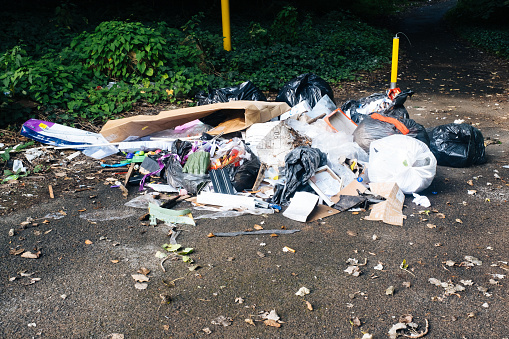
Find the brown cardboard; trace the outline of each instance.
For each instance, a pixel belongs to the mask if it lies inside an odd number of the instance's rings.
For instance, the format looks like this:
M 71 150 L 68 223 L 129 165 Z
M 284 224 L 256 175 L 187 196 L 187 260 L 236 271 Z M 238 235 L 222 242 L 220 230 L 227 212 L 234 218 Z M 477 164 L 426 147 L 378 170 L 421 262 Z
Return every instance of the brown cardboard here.
M 105 124 L 100 132 L 109 142 L 118 142 L 126 140 L 132 140 L 160 131 L 181 125 L 196 119 L 202 118 L 220 110 L 231 110 L 233 122 L 225 122 L 215 128 L 211 134 L 228 133 L 239 131 L 248 127 L 255 123 L 268 121 L 282 114 L 291 108 L 285 103 L 281 102 L 249 101 L 231 101 L 231 102 L 184 108 L 161 112 L 157 115 L 142 115 L 114 120 L 110 120 Z
M 357 191 L 358 189 L 361 193 L 365 192 L 367 188 L 362 184 L 356 180 L 354 180 L 351 182 L 338 193 L 339 196 L 344 195 L 354 196 L 358 196 L 359 195 Z
M 370 183 L 370 191 L 375 194 L 379 195 L 385 198 L 387 200 L 376 204 L 372 207 L 370 215 L 364 218 L 366 220 L 381 220 L 386 223 L 399 226 L 403 226 L 403 220 L 405 217 L 402 213 L 402 209 L 405 197 L 404 195 L 396 183 Z
M 307 222 L 311 222 L 327 217 L 340 213 L 340 211 L 331 207 L 322 204 L 318 204 L 308 217 Z

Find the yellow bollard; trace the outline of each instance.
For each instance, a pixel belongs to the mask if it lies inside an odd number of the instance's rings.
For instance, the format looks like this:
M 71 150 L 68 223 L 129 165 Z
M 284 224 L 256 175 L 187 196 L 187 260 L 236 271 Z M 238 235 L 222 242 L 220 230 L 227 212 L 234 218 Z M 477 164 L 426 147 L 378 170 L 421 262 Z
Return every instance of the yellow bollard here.
M 222 19 L 223 31 L 223 45 L 225 50 L 227 51 L 231 51 L 231 42 L 230 21 L 229 4 L 229 0 L 221 0 Z
M 390 89 L 395 89 L 396 87 L 397 80 L 398 62 L 399 42 L 399 37 L 396 35 L 393 39 L 393 48 L 392 61 L 391 78 L 391 82 Z

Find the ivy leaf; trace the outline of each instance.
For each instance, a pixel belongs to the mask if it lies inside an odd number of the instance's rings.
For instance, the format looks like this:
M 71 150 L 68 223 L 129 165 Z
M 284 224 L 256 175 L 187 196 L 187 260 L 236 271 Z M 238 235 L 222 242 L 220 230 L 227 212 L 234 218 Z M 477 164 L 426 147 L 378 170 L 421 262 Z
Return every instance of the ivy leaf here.
M 170 252 L 175 252 L 181 248 L 182 246 L 183 245 L 175 244 L 176 245 L 169 244 L 165 244 L 161 246 L 166 250 Z
M 154 68 L 149 68 L 146 73 L 147 76 L 152 76 L 154 72 L 153 69 Z

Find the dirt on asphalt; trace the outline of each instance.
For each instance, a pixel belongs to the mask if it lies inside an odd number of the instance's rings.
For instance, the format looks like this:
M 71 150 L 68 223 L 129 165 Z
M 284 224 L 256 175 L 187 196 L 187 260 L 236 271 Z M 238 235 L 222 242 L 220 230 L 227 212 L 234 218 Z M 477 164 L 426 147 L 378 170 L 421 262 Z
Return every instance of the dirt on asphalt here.
M 433 205 L 428 209 L 418 206 L 407 195 L 403 212 L 407 217 L 402 227 L 362 219 L 369 212 L 345 212 L 313 222 L 301 223 L 285 218 L 281 214 L 196 220 L 196 226 L 178 225 L 178 244 L 196 250 L 190 256 L 199 268 L 193 271 L 182 260 L 161 262 L 155 255 L 169 239 L 169 227 L 162 224 L 154 227 L 139 219 L 147 210 L 124 207 L 124 203 L 137 195 L 137 187 L 130 187 L 128 200 L 106 179 L 123 177 L 103 170 L 98 163 L 82 155 L 66 163 L 58 152 L 53 153 L 52 170 L 2 185 L 0 232 L 0 337 L 5 338 L 183 338 L 191 337 L 240 338 L 361 338 L 367 332 L 375 338 L 388 338 L 388 332 L 401 316 L 410 314 L 419 327 L 412 337 L 435 338 L 509 338 L 509 301 L 507 207 L 509 170 L 508 165 L 509 63 L 468 46 L 450 31 L 440 18 L 455 1 L 444 1 L 415 9 L 399 22 L 397 29 L 407 35 L 411 44 L 400 34 L 401 53 L 399 87 L 414 90 L 415 94 L 405 104 L 411 118 L 428 128 L 462 119 L 480 129 L 486 139 L 494 142 L 487 146 L 488 164 L 464 168 L 439 167 L 432 185 L 421 194 L 428 196 Z M 337 102 L 364 97 L 387 89 L 390 69 L 363 76 L 361 81 L 344 85 L 335 91 Z M 300 229 L 296 234 L 273 237 L 269 235 L 207 238 L 207 234 L 252 229 L 255 224 L 267 229 Z M 137 289 L 132 275 L 143 267 L 150 271 L 146 289 Z M 282 322 L 265 325 L 260 314 L 274 310 Z M 23 258 L 14 254 L 19 249 L 41 254 L 38 259 Z M 345 271 L 356 259 L 360 275 L 352 276 Z M 303 296 L 294 295 L 303 286 L 311 292 Z M 55 198 L 49 197 L 48 185 L 52 186 Z M 207 212 L 193 210 L 194 218 Z M 185 201 L 176 208 L 191 207 Z M 403 260 L 409 265 L 405 271 L 401 267 Z M 296 252 L 284 252 L 285 245 Z

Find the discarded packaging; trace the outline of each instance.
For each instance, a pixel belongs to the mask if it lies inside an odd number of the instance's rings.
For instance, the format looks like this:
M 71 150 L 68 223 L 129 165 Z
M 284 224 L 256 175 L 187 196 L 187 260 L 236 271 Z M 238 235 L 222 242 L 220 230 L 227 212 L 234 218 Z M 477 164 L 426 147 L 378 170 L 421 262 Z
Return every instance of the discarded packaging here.
M 402 210 L 405 196 L 404 195 L 396 183 L 370 183 L 370 191 L 385 198 L 387 200 L 374 205 L 369 216 L 363 218 L 366 220 L 380 220 L 386 223 L 399 226 L 402 226 L 404 217 Z
M 294 196 L 290 201 L 290 204 L 283 214 L 286 217 L 298 221 L 302 222 L 306 222 L 309 215 L 315 207 L 318 201 L 319 197 L 315 194 L 307 192 L 296 192 Z
M 229 119 L 207 133 L 214 135 L 221 133 L 225 134 L 242 130 L 256 123 L 268 121 L 280 115 L 291 108 L 285 103 L 277 102 L 247 101 L 233 101 L 231 102 L 214 104 L 195 107 L 190 107 L 167 111 L 163 111 L 156 115 L 137 116 L 114 120 L 109 120 L 103 127 L 100 133 L 110 142 L 116 142 L 134 140 L 147 135 L 184 124 L 193 120 L 205 117 L 221 110 Z
M 437 162 L 427 145 L 416 139 L 402 135 L 393 135 L 388 137 L 373 141 L 370 146 L 370 150 L 368 175 L 371 182 L 396 182 L 405 195 L 419 192 L 429 187 L 433 180 L 436 173 Z

